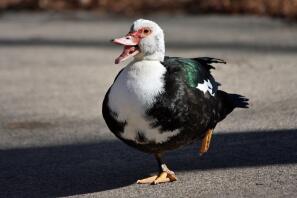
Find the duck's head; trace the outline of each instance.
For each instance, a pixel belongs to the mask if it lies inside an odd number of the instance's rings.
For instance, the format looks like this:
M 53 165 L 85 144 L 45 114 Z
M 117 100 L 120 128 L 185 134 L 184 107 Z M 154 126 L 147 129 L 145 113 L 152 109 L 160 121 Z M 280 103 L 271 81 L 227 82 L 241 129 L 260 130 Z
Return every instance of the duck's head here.
M 165 53 L 164 35 L 163 31 L 159 26 L 159 25 L 152 21 L 141 19 L 137 19 L 132 25 L 129 32 L 126 36 L 119 38 L 113 39 L 112 42 L 124 46 L 124 49 L 122 53 L 119 57 L 115 59 L 115 63 L 117 64 L 131 57 L 135 57 L 135 59 L 139 59 L 163 61 Z

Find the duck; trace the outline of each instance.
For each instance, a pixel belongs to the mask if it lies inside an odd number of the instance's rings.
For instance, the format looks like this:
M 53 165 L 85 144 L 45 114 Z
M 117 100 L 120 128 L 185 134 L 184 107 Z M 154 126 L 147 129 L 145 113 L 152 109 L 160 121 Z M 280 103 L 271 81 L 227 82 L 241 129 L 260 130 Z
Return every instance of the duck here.
M 164 153 L 198 141 L 202 142 L 197 152 L 201 155 L 207 152 L 210 146 L 211 138 L 216 125 L 223 120 L 236 108 L 248 108 L 249 103 L 247 98 L 238 94 L 228 93 L 219 89 L 219 84 L 211 74 L 211 69 L 214 69 L 213 64 L 217 63 L 226 64 L 225 60 L 207 57 L 190 58 L 174 57 L 165 56 L 165 47 L 164 32 L 158 24 L 150 20 L 143 19 L 139 19 L 133 22 L 128 33 L 123 37 L 118 38 L 111 40 L 115 44 L 123 46 L 123 51 L 115 60 L 116 65 L 128 59 L 133 58 L 127 65 L 120 70 L 105 96 L 102 105 L 102 115 L 110 131 L 119 139 L 128 145 L 143 152 L 154 155 L 158 165 L 158 174 L 145 178 L 137 180 L 137 184 L 157 184 L 177 181 L 176 175 L 166 164 L 162 159 Z

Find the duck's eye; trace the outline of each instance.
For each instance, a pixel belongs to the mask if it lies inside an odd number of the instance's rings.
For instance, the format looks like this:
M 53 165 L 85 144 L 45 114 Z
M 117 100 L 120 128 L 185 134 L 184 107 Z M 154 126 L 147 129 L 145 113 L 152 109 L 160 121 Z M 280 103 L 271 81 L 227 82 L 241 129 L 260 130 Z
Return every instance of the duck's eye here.
M 144 34 L 147 34 L 151 31 L 148 29 L 144 29 L 143 33 L 144 31 Z

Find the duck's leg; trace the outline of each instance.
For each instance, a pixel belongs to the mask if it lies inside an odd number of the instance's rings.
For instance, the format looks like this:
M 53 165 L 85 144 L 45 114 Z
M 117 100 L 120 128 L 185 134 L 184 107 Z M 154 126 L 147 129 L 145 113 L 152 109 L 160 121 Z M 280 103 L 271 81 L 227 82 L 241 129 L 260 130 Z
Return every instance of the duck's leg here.
M 158 163 L 159 169 L 160 169 L 158 177 L 154 180 L 152 184 L 156 184 L 168 182 L 172 182 L 177 180 L 177 178 L 174 172 L 170 170 L 162 160 L 161 158 L 161 154 L 156 154 L 155 156 Z
M 168 167 L 162 162 L 160 154 L 156 154 L 155 156 L 158 163 L 159 168 L 160 170 L 158 175 L 153 176 L 143 179 L 137 181 L 138 184 L 156 184 L 168 182 L 176 181 L 177 179 L 174 172 L 168 169 Z
M 202 140 L 201 145 L 199 150 L 199 154 L 202 155 L 207 152 L 209 148 L 212 135 L 213 129 L 208 129 L 208 132 L 207 130 L 206 134 Z

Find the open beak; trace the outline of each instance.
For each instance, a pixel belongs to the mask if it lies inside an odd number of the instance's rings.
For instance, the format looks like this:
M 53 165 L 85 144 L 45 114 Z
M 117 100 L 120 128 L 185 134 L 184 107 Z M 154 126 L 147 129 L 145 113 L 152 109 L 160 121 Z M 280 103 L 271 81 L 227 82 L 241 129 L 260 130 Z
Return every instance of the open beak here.
M 123 45 L 124 45 L 124 47 L 123 51 L 119 57 L 115 59 L 115 64 L 117 64 L 129 58 L 134 56 L 140 52 L 138 46 L 139 43 L 141 39 L 137 36 L 136 32 L 131 32 L 133 33 L 129 33 L 125 36 L 120 38 L 113 39 L 112 42 L 116 44 Z

